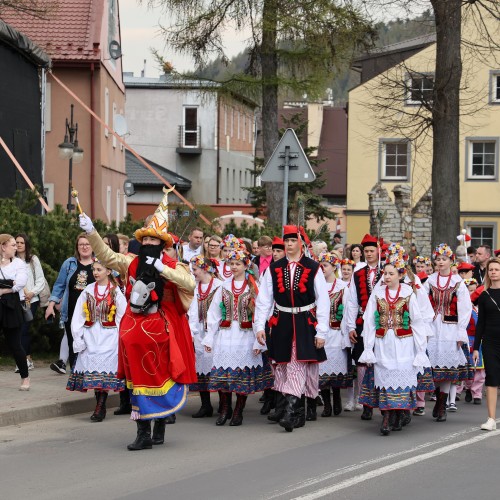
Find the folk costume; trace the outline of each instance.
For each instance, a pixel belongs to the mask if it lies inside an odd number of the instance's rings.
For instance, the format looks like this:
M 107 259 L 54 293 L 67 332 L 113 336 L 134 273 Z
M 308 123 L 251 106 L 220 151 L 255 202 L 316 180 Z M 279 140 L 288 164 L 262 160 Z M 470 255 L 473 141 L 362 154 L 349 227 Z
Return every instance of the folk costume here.
M 221 252 L 225 249 L 231 251 L 245 249 L 244 243 L 240 239 L 236 238 L 233 234 L 227 234 L 223 239 L 220 245 Z M 227 259 L 220 259 L 218 267 L 218 273 L 222 281 L 228 280 L 232 279 L 233 275 L 228 262 Z
M 242 415 L 248 395 L 262 391 L 271 385 L 269 378 L 265 377 L 262 355 L 253 353 L 255 349 L 261 351 L 262 347 L 257 341 L 253 332 L 253 313 L 255 301 L 255 296 L 258 292 L 255 282 L 251 276 L 247 274 L 244 280 L 238 282 L 234 279 L 226 280 L 216 291 L 208 311 L 207 320 L 207 334 L 202 342 L 204 346 L 210 348 L 213 354 L 213 362 L 208 387 L 211 392 L 221 391 L 221 412 L 215 425 L 223 425 L 231 415 L 229 408 L 230 396 L 233 392 L 237 394 L 237 399 L 230 426 L 240 426 L 243 419 Z M 235 259 L 244 262 L 247 267 L 251 260 L 246 252 L 242 250 L 231 251 L 228 257 L 228 261 Z
M 267 341 L 270 359 L 274 367 L 275 384 L 274 388 L 286 395 L 286 410 L 279 424 L 291 433 L 297 422 L 303 403 L 302 395 L 315 399 L 319 389 L 319 364 L 327 359 L 324 347 L 318 349 L 315 345 L 315 338 L 326 339 L 328 332 L 328 322 L 330 303 L 325 279 L 318 263 L 303 254 L 297 262 L 291 261 L 286 257 L 272 263 L 262 279 L 259 296 L 257 296 L 254 329 L 256 333 L 264 330 L 267 319 L 270 330 Z M 303 229 L 296 226 L 285 226 L 283 239 L 294 238 L 303 239 Z
M 345 340 L 342 335 L 341 324 L 343 317 L 344 303 L 344 294 L 348 289 L 349 284 L 336 277 L 332 283 L 326 282 L 330 301 L 329 322 L 329 330 L 325 343 L 326 361 L 320 364 L 319 371 L 319 387 L 324 405 L 324 409 L 321 416 L 328 417 L 333 413 L 336 417 L 342 410 L 342 404 L 339 389 L 352 387 L 351 353 L 345 347 Z M 340 262 L 333 253 L 326 252 L 319 255 L 318 262 L 329 262 L 332 266 L 337 267 Z M 330 388 L 333 393 L 333 409 L 331 403 Z
M 212 416 L 213 410 L 210 400 L 209 385 L 210 374 L 213 364 L 213 357 L 212 353 L 206 351 L 203 341 L 207 334 L 208 311 L 217 290 L 222 285 L 222 281 L 214 276 L 217 269 L 218 262 L 200 255 L 191 259 L 191 265 L 209 272 L 212 276 L 210 282 L 206 284 L 198 282 L 195 289 L 195 296 L 188 312 L 189 324 L 195 350 L 196 362 L 196 370 L 198 379 L 197 383 L 190 384 L 190 391 L 199 391 L 202 404 L 200 410 L 191 416 L 194 418 L 201 418 L 207 416 Z
M 141 245 L 138 257 L 134 258 L 114 252 L 105 245 L 86 215 L 80 215 L 80 226 L 86 230 L 96 256 L 105 266 L 127 275 L 126 297 L 129 302 L 120 326 L 118 377 L 126 378 L 127 388 L 131 390 L 132 413 L 131 418 L 137 421 L 138 431 L 136 441 L 128 446 L 129 450 L 151 448 L 151 444 L 162 444 L 165 428 L 165 418 L 181 409 L 186 403 L 189 384 L 197 381 L 192 341 L 186 313 L 193 297 L 195 284 L 187 266 L 169 257 L 161 248 L 174 244 L 168 231 L 168 192 L 164 189 L 165 195 L 148 225 L 136 231 L 135 236 L 141 243 L 144 237 L 149 236 L 160 240 L 160 245 Z M 139 297 L 131 296 L 135 281 L 147 278 L 156 284 L 150 296 L 152 307 L 136 308 Z M 151 440 L 151 419 L 156 419 Z
M 85 392 L 94 389 L 97 403 L 96 409 L 91 417 L 91 421 L 102 421 L 106 414 L 106 400 L 109 391 L 125 391 L 125 382 L 117 377 L 118 363 L 118 333 L 120 322 L 125 312 L 126 306 L 126 300 L 119 288 L 114 285 L 102 286 L 94 283 L 87 286 L 80 295 L 75 306 L 71 324 L 73 339 L 73 349 L 78 355 L 67 384 L 67 390 Z
M 451 383 L 457 383 L 472 377 L 468 361 L 462 349 L 457 346 L 458 341 L 468 344 L 467 328 L 471 317 L 472 307 L 469 293 L 461 277 L 450 272 L 449 276 L 442 276 L 437 272 L 430 276 L 424 285 L 434 310 L 434 316 L 431 326 L 433 334 L 428 343 L 428 354 L 431 362 L 434 382 L 439 391 L 433 415 L 439 421 L 446 421 L 446 411 L 445 407 Z M 434 256 L 443 255 L 453 259 L 453 251 L 445 244 L 441 244 L 435 249 Z
M 364 316 L 364 326 L 363 333 L 365 349 L 359 362 L 374 364 L 374 385 L 376 389 L 377 400 L 376 404 L 384 416 L 381 429 L 382 434 L 386 435 L 390 432 L 389 422 L 392 411 L 394 416 L 393 430 L 400 430 L 403 411 L 408 411 L 416 407 L 417 375 L 421 368 L 430 365 L 426 352 L 427 334 L 416 296 L 411 286 L 401 282 L 396 291 L 391 291 L 387 285 L 378 286 L 371 295 Z M 393 258 L 389 261 L 400 273 L 404 273 L 404 261 Z
M 352 358 L 355 362 L 357 367 L 357 380 L 359 391 L 359 402 L 363 404 L 363 412 L 361 416 L 362 420 L 369 420 L 373 417 L 371 408 L 376 404 L 373 382 L 373 367 L 369 367 L 358 361 L 364 350 L 363 339 L 361 335 L 363 328 L 363 316 L 367 306 L 371 293 L 380 279 L 382 274 L 379 266 L 371 267 L 365 262 L 360 262 L 354 271 L 349 288 L 349 292 L 346 297 L 346 302 L 344 311 L 345 319 L 345 327 L 347 332 L 356 331 L 357 335 L 357 342 L 352 349 Z M 374 247 L 379 248 L 380 242 L 376 237 L 366 234 L 361 243 L 363 248 L 370 247 Z

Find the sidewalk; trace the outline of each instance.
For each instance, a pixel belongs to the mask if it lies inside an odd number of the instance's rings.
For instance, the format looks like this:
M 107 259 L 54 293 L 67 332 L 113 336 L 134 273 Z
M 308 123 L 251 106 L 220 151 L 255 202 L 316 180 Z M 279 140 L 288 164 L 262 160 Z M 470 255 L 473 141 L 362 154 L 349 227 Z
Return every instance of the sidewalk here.
M 47 365 L 38 367 L 30 371 L 31 386 L 29 391 L 18 391 L 21 381 L 19 374 L 14 373 L 13 368 L 3 367 L 0 371 L 0 427 L 10 425 L 16 425 L 37 420 L 57 417 L 86 412 L 91 413 L 95 407 L 95 400 L 93 390 L 86 393 L 66 391 L 66 385 L 69 375 L 61 375 L 54 372 Z M 110 393 L 108 399 L 107 406 L 110 410 L 119 405 L 119 393 Z

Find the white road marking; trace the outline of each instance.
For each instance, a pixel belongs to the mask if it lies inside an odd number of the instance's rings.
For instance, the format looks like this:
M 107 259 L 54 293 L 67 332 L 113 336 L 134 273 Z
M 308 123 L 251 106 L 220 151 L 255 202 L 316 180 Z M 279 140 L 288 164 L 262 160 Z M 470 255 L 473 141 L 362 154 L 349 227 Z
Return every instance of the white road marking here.
M 313 492 L 293 498 L 293 500 L 313 500 L 324 497 L 341 490 L 351 487 L 360 483 L 380 476 L 415 464 L 426 460 L 431 459 L 459 448 L 471 445 L 489 438 L 499 436 L 500 430 L 485 432 L 467 440 L 447 445 L 432 451 L 411 457 L 405 460 L 375 469 L 371 471 L 356 476 L 331 486 L 323 488 Z M 365 467 L 371 463 L 383 459 L 392 458 L 408 451 L 397 453 L 391 456 L 382 457 L 353 466 L 342 469 L 331 474 L 329 478 L 339 475 L 358 468 Z M 310 480 L 294 488 L 295 491 L 303 488 L 317 481 L 318 477 L 314 481 Z M 420 446 L 415 448 L 421 448 L 426 446 L 439 444 L 439 441 Z M 476 426 L 473 430 L 479 430 Z

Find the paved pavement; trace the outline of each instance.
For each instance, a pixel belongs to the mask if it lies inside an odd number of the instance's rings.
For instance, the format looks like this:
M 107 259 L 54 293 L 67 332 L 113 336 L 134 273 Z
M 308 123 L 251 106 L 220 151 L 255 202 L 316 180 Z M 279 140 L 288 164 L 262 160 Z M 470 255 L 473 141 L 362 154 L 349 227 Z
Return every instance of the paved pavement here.
M 19 391 L 21 380 L 18 374 L 14 374 L 14 364 L 12 367 L 4 366 L 0 372 L 0 399 L 2 403 L 0 407 L 0 427 L 4 426 L 24 423 L 44 419 L 92 411 L 96 405 L 93 392 L 85 393 L 66 391 L 66 385 L 69 375 L 62 375 L 50 370 L 49 365 L 38 363 L 35 369 L 30 371 L 31 386 L 29 391 Z M 119 394 L 110 394 L 107 405 L 110 408 L 119 404 Z

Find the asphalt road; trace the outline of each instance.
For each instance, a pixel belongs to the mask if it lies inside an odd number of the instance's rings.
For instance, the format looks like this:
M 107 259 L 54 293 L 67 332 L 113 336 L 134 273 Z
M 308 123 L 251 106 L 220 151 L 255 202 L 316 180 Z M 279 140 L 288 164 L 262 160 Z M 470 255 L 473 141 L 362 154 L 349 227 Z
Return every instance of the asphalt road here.
M 482 500 L 499 498 L 497 473 L 500 460 L 500 431 L 489 432 L 479 431 L 479 425 L 486 420 L 486 405 L 475 406 L 461 402 L 457 413 L 449 414 L 447 423 L 435 423 L 430 415 L 430 402 L 426 417 L 414 417 L 409 427 L 387 437 L 379 436 L 380 415 L 370 422 L 360 421 L 360 412 L 344 413 L 340 417 L 321 418 L 289 434 L 257 413 L 260 407 L 255 396 L 250 398 L 242 427 L 215 427 L 215 418 L 194 420 L 189 415 L 198 408 L 198 398 L 191 398 L 186 408 L 178 416 L 177 423 L 167 427 L 165 445 L 138 452 L 128 452 L 125 445 L 135 438 L 135 425 L 125 417 L 114 417 L 111 411 L 103 423 L 90 423 L 88 413 L 0 428 L 0 499 L 11 500 L 69 498 L 74 499 L 218 499 L 304 499 L 326 498 L 351 500 L 404 498 L 408 500 L 439 497 L 440 500 L 474 498 Z

